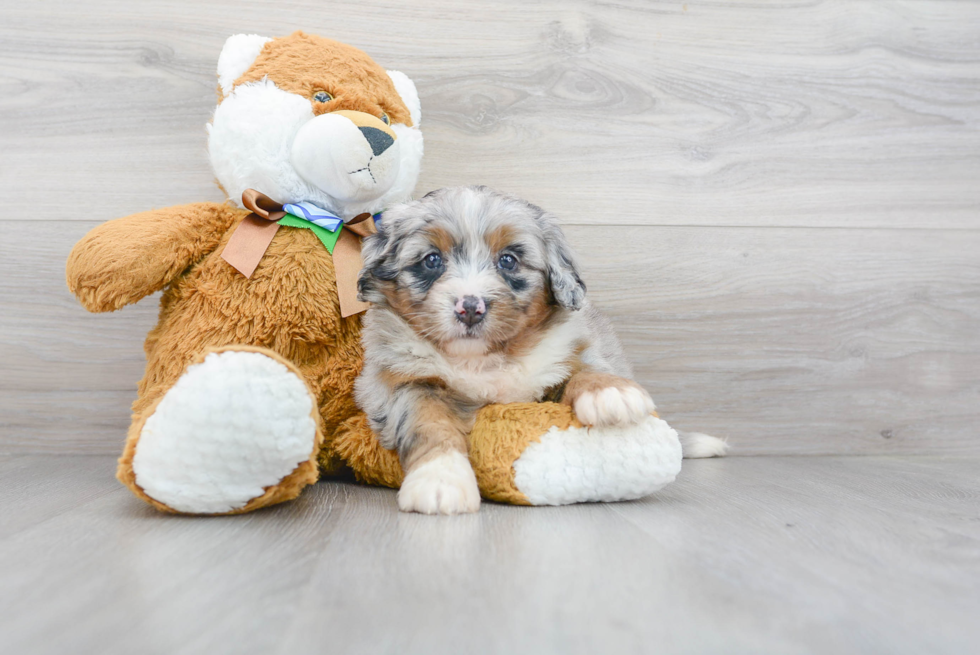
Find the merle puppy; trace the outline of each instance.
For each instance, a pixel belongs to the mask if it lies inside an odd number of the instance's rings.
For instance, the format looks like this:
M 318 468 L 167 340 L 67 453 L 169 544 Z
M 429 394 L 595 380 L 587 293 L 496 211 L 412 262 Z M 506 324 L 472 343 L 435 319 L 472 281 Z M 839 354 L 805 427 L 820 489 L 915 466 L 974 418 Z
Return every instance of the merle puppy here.
M 627 425 L 640 422 L 655 409 L 649 394 L 632 379 L 632 371 L 609 321 L 590 304 L 571 251 L 555 217 L 528 202 L 479 186 L 441 189 L 386 211 L 379 233 L 363 241 L 364 267 L 359 278 L 360 299 L 373 303 L 363 319 L 364 368 L 356 384 L 356 398 L 385 447 L 397 449 L 406 475 L 397 499 L 401 510 L 448 514 L 478 511 L 481 497 L 467 455 L 467 440 L 477 410 L 487 404 L 553 400 L 569 404 L 582 424 L 594 426 Z

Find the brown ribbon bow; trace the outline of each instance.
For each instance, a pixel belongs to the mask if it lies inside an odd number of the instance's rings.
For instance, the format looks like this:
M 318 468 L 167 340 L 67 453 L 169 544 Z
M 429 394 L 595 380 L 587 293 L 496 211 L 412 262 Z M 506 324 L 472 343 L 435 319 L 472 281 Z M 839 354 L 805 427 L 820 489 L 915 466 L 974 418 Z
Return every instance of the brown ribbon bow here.
M 280 226 L 277 222 L 286 215 L 282 205 L 254 189 L 246 189 L 242 196 L 242 204 L 252 212 L 239 224 L 222 252 L 221 257 L 246 277 L 250 278 L 269 246 Z M 371 214 L 363 213 L 344 224 L 332 253 L 342 318 L 367 310 L 369 304 L 357 300 L 357 278 L 363 263 L 361 257 L 361 238 L 377 232 Z

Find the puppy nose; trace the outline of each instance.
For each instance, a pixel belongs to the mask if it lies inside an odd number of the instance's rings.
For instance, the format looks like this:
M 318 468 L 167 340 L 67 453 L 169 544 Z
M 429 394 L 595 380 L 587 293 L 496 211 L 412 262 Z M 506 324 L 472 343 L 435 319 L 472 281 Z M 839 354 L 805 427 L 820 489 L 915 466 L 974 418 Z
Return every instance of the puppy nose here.
M 374 155 L 378 156 L 390 147 L 394 142 L 393 138 L 381 130 L 373 127 L 367 127 L 361 126 L 359 129 L 371 147 Z
M 455 314 L 457 319 L 468 326 L 472 326 L 482 321 L 486 313 L 486 305 L 484 300 L 471 295 L 458 299 L 455 308 Z

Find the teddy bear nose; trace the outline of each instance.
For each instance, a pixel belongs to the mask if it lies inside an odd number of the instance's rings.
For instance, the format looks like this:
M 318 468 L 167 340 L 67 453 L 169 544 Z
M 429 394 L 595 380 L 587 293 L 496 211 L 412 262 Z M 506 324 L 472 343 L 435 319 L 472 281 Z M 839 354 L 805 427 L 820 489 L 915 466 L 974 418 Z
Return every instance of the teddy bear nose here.
M 381 130 L 373 127 L 366 127 L 362 126 L 358 128 L 362 133 L 372 149 L 374 156 L 378 156 L 390 147 L 395 142 L 392 137 Z

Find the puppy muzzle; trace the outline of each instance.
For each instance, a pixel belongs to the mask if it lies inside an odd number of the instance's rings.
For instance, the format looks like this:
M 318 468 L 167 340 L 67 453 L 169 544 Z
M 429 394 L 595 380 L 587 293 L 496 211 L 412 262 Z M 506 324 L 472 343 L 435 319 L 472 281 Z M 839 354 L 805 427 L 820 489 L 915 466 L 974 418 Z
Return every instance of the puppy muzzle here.
M 457 300 L 454 309 L 456 319 L 467 326 L 471 327 L 481 322 L 485 317 L 487 310 L 486 302 L 482 298 L 478 298 L 469 294 Z
M 291 147 L 291 161 L 295 169 L 303 180 L 335 198 L 346 202 L 368 201 L 378 198 L 390 189 L 397 177 L 400 161 L 399 146 L 395 132 L 380 119 L 364 112 L 343 110 L 319 115 L 305 123 L 297 132 Z

